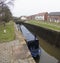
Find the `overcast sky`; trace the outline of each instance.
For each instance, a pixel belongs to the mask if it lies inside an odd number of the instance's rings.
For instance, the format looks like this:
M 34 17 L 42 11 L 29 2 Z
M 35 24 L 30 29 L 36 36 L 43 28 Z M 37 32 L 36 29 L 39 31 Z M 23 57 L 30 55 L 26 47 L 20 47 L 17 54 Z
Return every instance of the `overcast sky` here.
M 12 10 L 13 15 L 19 17 L 23 15 L 29 16 L 30 15 L 36 14 L 42 12 L 60 12 L 60 0 L 15 0 L 14 4 L 14 8 Z

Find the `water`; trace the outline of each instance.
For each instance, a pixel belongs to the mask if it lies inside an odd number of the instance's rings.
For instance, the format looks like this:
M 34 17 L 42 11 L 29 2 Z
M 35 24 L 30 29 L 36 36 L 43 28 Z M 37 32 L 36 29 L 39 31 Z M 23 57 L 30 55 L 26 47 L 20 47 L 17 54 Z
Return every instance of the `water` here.
M 41 48 L 41 53 L 40 62 L 38 63 L 58 63 L 58 60 L 50 55 Z
M 25 26 L 21 25 L 20 26 L 21 30 L 24 36 L 24 38 L 25 36 L 28 43 L 28 41 L 39 40 L 26 28 Z
M 34 59 L 36 60 L 36 63 L 58 63 L 58 60 L 50 55 L 46 52 L 40 47 L 41 48 L 40 53 L 40 59 L 38 60 Z M 27 31 L 29 30 L 22 25 L 21 26 L 22 30 L 26 33 L 23 33 L 27 35 L 24 37 L 28 37 L 27 40 L 28 41 L 36 39 L 37 41 L 37 38 L 31 34 L 32 33 Z M 20 26 L 19 24 L 19 28 L 20 30 Z M 53 51 L 53 53 L 54 53 L 54 52 Z
M 31 33 L 24 25 L 20 25 L 20 30 L 21 28 L 22 33 L 25 38 L 27 45 L 31 53 L 32 57 L 37 58 L 35 59 L 39 58 L 40 55 L 38 54 L 40 53 L 39 48 L 40 50 L 39 45 L 39 41 L 36 36 Z

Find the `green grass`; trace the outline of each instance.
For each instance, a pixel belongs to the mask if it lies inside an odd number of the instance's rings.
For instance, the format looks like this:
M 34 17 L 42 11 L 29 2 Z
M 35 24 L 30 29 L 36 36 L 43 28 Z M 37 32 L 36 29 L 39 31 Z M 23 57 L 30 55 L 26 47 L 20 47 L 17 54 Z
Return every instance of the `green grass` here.
M 53 30 L 58 31 L 60 32 L 60 25 L 56 23 L 53 23 L 40 21 L 30 20 L 32 21 L 28 21 L 28 23 L 35 25 L 46 28 Z
M 15 35 L 14 30 L 14 23 L 13 22 L 9 22 L 8 24 L 7 22 L 5 27 L 2 25 L 4 24 L 0 25 L 0 43 L 3 42 L 8 42 L 14 40 Z M 6 33 L 4 33 L 4 29 L 6 29 Z
M 40 42 L 39 42 L 41 47 L 48 53 L 52 56 L 53 56 L 59 60 L 60 60 L 60 49 L 55 47 L 48 43 L 44 40 L 41 38 L 39 38 Z

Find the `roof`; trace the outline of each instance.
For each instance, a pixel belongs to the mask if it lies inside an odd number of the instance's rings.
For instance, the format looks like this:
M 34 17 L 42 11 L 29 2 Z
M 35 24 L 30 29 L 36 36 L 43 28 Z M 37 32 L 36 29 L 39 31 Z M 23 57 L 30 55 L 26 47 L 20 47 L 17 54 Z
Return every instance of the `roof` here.
M 60 16 L 60 12 L 52 12 L 48 14 L 51 16 Z
M 38 13 L 33 15 L 27 16 L 30 17 L 35 16 L 33 17 L 38 16 L 42 16 L 46 14 L 47 13 L 48 15 L 48 12 L 41 12 L 43 13 Z
M 41 13 L 36 14 L 40 16 L 47 14 L 46 13 L 48 14 L 48 12 L 45 12 Z

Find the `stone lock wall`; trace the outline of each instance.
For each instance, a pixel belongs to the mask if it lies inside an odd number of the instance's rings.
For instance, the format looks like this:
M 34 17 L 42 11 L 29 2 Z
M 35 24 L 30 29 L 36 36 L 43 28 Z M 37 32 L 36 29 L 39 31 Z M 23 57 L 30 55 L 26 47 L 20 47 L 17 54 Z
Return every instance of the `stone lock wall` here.
M 26 23 L 23 24 L 31 31 L 36 34 L 40 37 L 42 38 L 51 44 L 57 47 L 60 47 L 60 32 L 49 29 L 41 27 L 34 25 Z

